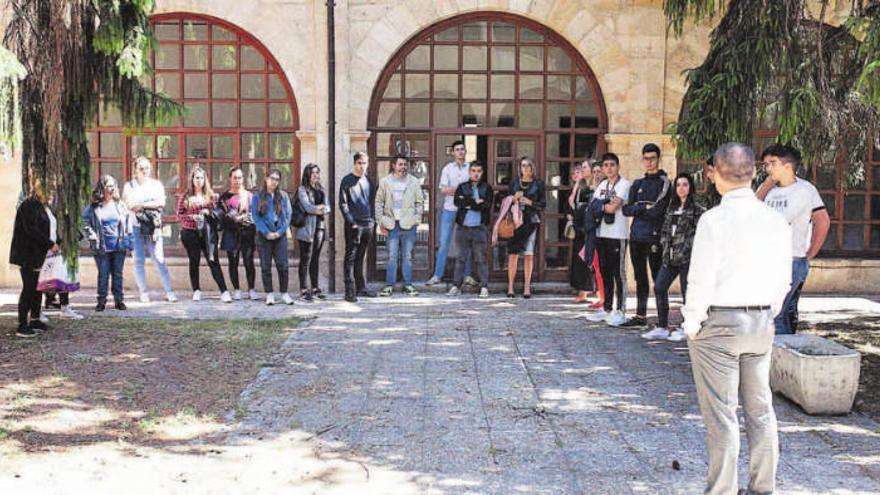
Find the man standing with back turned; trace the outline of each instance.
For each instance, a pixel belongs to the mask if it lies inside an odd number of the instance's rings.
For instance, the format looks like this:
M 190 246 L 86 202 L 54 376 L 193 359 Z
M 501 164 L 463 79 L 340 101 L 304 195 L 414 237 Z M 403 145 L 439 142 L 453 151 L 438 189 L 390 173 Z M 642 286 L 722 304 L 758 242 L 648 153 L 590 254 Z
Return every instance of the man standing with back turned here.
M 749 186 L 756 170 L 753 151 L 740 143 L 728 143 L 721 146 L 714 154 L 715 184 L 722 197 L 720 205 L 703 214 L 698 224 L 693 246 L 687 303 L 682 310 L 699 405 L 706 429 L 709 463 L 707 495 L 724 495 L 737 493 L 737 462 L 741 440 L 737 416 L 738 392 L 742 400 L 749 447 L 749 494 L 768 494 L 774 492 L 779 453 L 777 425 L 769 382 L 771 350 L 774 336 L 774 315 L 778 314 L 791 285 L 791 229 L 784 218 L 756 198 Z

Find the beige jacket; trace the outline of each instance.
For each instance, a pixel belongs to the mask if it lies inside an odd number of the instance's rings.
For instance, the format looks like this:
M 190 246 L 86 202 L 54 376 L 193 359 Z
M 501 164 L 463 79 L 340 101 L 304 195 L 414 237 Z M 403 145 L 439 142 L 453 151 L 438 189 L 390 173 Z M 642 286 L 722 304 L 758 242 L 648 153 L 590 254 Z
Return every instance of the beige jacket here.
M 420 224 L 424 205 L 424 196 L 419 181 L 408 173 L 406 177 L 407 183 L 403 199 L 403 204 L 399 219 L 401 229 L 408 230 Z M 389 174 L 380 181 L 376 198 L 376 215 L 379 225 L 388 230 L 393 230 L 396 222 L 393 210 L 393 195 L 392 186 L 393 174 Z

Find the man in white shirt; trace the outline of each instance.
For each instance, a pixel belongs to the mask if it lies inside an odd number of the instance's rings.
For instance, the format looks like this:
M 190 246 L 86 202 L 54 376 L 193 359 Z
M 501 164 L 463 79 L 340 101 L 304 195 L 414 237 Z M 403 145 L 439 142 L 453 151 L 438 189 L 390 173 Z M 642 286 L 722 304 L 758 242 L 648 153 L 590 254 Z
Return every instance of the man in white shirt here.
M 781 311 L 775 319 L 776 334 L 795 334 L 797 329 L 799 297 L 809 271 L 809 263 L 818 253 L 825 241 L 830 225 L 830 219 L 823 201 L 817 190 L 811 183 L 796 176 L 801 160 L 800 152 L 790 146 L 774 144 L 763 151 L 761 158 L 768 174 L 767 178 L 756 193 L 757 197 L 785 217 L 792 229 L 792 287 L 786 298 Z
M 682 311 L 684 318 L 683 329 L 687 335 L 697 395 L 706 429 L 709 464 L 707 494 L 734 494 L 738 488 L 737 462 L 740 442 L 740 431 L 737 417 L 738 391 L 742 398 L 749 448 L 749 493 L 774 493 L 779 453 L 777 426 L 769 383 L 770 358 L 774 335 L 773 316 L 777 314 L 791 285 L 791 229 L 783 217 L 755 197 L 750 185 L 755 172 L 754 154 L 746 145 L 730 143 L 721 146 L 714 155 L 715 184 L 722 197 L 720 205 L 704 213 L 698 223 L 692 252 L 687 302 Z
M 430 286 L 440 282 L 444 275 L 447 257 L 452 241 L 457 209 L 454 203 L 454 197 L 457 187 L 461 184 L 469 181 L 469 164 L 465 161 L 466 153 L 466 148 L 463 141 L 458 140 L 452 143 L 453 161 L 446 164 L 442 170 L 439 185 L 440 191 L 444 196 L 444 203 L 440 218 L 440 225 L 438 230 L 439 240 L 439 247 L 436 257 L 434 274 L 425 284 Z M 471 261 L 467 258 L 465 268 L 465 284 L 474 286 L 475 282 L 470 276 L 471 270 Z
M 140 216 L 144 212 L 152 210 L 155 217 L 161 218 L 162 210 L 165 206 L 166 196 L 165 189 L 161 182 L 151 177 L 152 167 L 150 160 L 143 156 L 138 156 L 133 162 L 133 179 L 126 183 L 123 189 L 122 199 L 133 213 Z M 158 270 L 163 287 L 166 293 L 166 299 L 170 302 L 176 302 L 177 298 L 173 290 L 169 272 L 164 258 L 163 239 L 160 230 L 151 234 L 143 231 L 139 221 L 135 221 L 134 233 L 135 280 L 140 293 L 140 302 L 150 302 L 146 280 L 145 267 L 147 253 Z
M 614 153 L 606 153 L 602 158 L 603 171 L 606 177 L 597 187 L 594 197 L 605 203 L 603 207 L 604 216 L 597 231 L 597 247 L 601 276 L 603 281 L 605 298 L 604 308 L 588 316 L 588 320 L 596 322 L 603 321 L 613 326 L 618 326 L 624 323 L 625 319 L 627 282 L 625 264 L 625 257 L 629 235 L 629 223 L 623 212 L 623 207 L 627 202 L 630 191 L 631 183 L 619 175 L 619 158 Z M 613 302 L 616 295 L 617 301 L 617 310 L 613 311 Z

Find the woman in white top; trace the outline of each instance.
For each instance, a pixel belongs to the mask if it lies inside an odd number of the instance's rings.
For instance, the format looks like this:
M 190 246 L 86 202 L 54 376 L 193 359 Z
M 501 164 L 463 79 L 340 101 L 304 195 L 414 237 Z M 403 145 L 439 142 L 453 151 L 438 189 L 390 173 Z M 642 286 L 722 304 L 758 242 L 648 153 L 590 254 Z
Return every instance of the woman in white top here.
M 173 290 L 170 275 L 164 258 L 163 239 L 161 231 L 161 219 L 166 199 L 165 189 L 161 182 L 152 177 L 152 164 L 145 156 L 139 156 L 133 160 L 133 179 L 125 184 L 122 194 L 122 199 L 135 216 L 134 235 L 135 281 L 140 293 L 140 302 L 150 302 L 146 280 L 145 267 L 147 253 L 159 273 L 168 302 L 176 302 L 177 298 Z

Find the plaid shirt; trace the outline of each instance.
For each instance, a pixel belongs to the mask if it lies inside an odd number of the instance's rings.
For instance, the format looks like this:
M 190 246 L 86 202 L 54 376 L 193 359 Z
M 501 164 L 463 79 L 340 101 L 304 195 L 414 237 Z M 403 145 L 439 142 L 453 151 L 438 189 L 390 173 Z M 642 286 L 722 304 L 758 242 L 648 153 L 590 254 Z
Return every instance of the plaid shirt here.
M 178 220 L 182 229 L 191 230 L 197 230 L 197 225 L 194 217 L 199 214 L 204 209 L 212 209 L 214 206 L 214 202 L 210 200 L 202 203 L 194 203 L 187 206 L 187 196 L 184 192 L 179 198 L 177 206 L 177 214 Z

